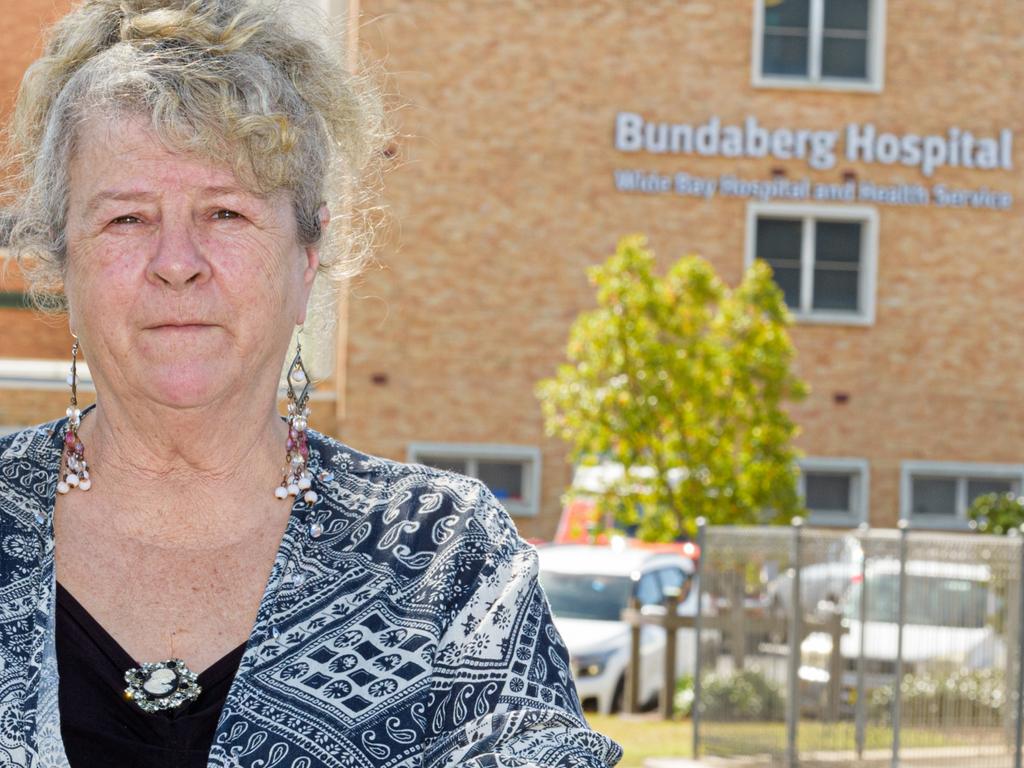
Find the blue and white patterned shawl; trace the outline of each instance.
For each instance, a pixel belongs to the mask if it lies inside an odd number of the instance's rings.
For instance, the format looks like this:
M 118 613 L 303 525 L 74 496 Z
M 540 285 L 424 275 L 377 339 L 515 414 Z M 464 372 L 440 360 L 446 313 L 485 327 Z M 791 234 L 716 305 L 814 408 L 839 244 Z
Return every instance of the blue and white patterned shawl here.
M 310 431 L 310 462 L 319 499 L 314 505 L 295 503 L 246 650 L 222 712 L 208 765 L 271 768 L 461 766 L 612 766 L 622 754 L 618 746 L 588 728 L 581 714 L 565 651 L 538 583 L 536 552 L 519 538 L 507 513 L 481 482 L 450 473 L 369 456 Z M 68 768 L 60 735 L 54 638 L 55 580 L 52 514 L 64 423 L 64 419 L 0 439 L 0 766 Z M 333 478 L 319 479 L 320 469 L 331 471 Z

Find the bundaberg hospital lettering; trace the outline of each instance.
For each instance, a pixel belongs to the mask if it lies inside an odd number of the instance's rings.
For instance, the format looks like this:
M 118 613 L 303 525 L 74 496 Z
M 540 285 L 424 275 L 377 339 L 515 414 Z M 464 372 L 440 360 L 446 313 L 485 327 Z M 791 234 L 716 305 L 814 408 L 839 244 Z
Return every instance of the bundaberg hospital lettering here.
M 976 136 L 972 131 L 953 126 L 943 134 L 902 134 L 880 131 L 872 124 L 849 123 L 843 131 L 779 128 L 769 129 L 759 124 L 757 117 L 747 116 L 739 125 L 723 124 L 717 115 L 700 124 L 646 121 L 639 113 L 621 112 L 615 118 L 615 149 L 624 152 L 666 153 L 731 158 L 771 158 L 779 160 L 801 159 L 817 171 L 835 168 L 841 152 L 846 161 L 892 165 L 898 164 L 919 169 L 922 175 L 930 177 L 941 167 L 1013 170 L 1013 132 L 1009 129 L 1001 129 L 996 136 Z M 839 147 L 841 136 L 846 148 Z

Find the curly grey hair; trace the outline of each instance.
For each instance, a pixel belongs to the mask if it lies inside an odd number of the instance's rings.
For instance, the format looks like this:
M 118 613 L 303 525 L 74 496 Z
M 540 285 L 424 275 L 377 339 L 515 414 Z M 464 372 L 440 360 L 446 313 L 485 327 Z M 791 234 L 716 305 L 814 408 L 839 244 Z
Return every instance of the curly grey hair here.
M 59 294 L 65 272 L 69 161 L 75 151 L 78 128 L 92 114 L 143 116 L 168 148 L 229 165 L 242 183 L 260 195 L 287 189 L 292 197 L 299 236 L 303 244 L 320 244 L 322 269 L 337 278 L 357 273 L 369 251 L 369 230 L 351 219 L 371 216 L 359 195 L 373 189 L 367 181 L 386 136 L 379 95 L 366 79 L 349 73 L 342 50 L 326 35 L 309 32 L 330 28 L 297 3 L 267 0 L 86 0 L 51 28 L 43 56 L 31 65 L 22 82 L 11 127 L 8 245 L 28 279 L 30 292 L 40 308 L 63 307 Z M 318 209 L 327 202 L 341 235 L 325 240 Z

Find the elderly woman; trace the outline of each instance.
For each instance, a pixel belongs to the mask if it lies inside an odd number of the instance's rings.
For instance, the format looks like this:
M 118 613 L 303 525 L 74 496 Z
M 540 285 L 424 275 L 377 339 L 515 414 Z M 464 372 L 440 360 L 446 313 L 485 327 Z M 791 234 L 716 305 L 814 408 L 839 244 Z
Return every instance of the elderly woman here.
M 302 351 L 288 365 L 288 414 L 277 414 L 278 385 L 293 331 L 303 323 L 314 279 L 338 259 L 325 245 L 332 189 L 351 185 L 376 145 L 375 110 L 326 44 L 299 30 L 293 11 L 245 0 L 89 0 L 58 23 L 21 89 L 14 122 L 21 190 L 10 245 L 39 286 L 62 286 L 76 355 L 87 354 L 97 394 L 95 407 L 78 410 L 73 361 L 67 417 L 3 439 L 0 461 L 0 764 L 20 766 L 313 766 L 609 765 L 619 758 L 618 746 L 586 728 L 565 653 L 536 580 L 536 558 L 492 495 L 477 480 L 364 455 L 310 429 Z

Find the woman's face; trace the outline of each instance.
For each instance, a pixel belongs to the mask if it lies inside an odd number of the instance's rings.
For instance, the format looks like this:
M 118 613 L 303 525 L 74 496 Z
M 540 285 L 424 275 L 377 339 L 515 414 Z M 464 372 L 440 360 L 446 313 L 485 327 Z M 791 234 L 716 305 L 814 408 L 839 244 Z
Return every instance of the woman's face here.
M 293 326 L 304 321 L 308 297 L 318 264 L 318 250 L 298 244 L 291 198 L 284 192 L 263 198 L 244 190 L 230 169 L 166 150 L 141 120 L 95 120 L 83 124 L 70 169 L 66 289 L 72 330 L 79 336 L 98 387 L 123 399 L 151 401 L 176 408 L 216 404 L 237 395 L 275 390 Z

